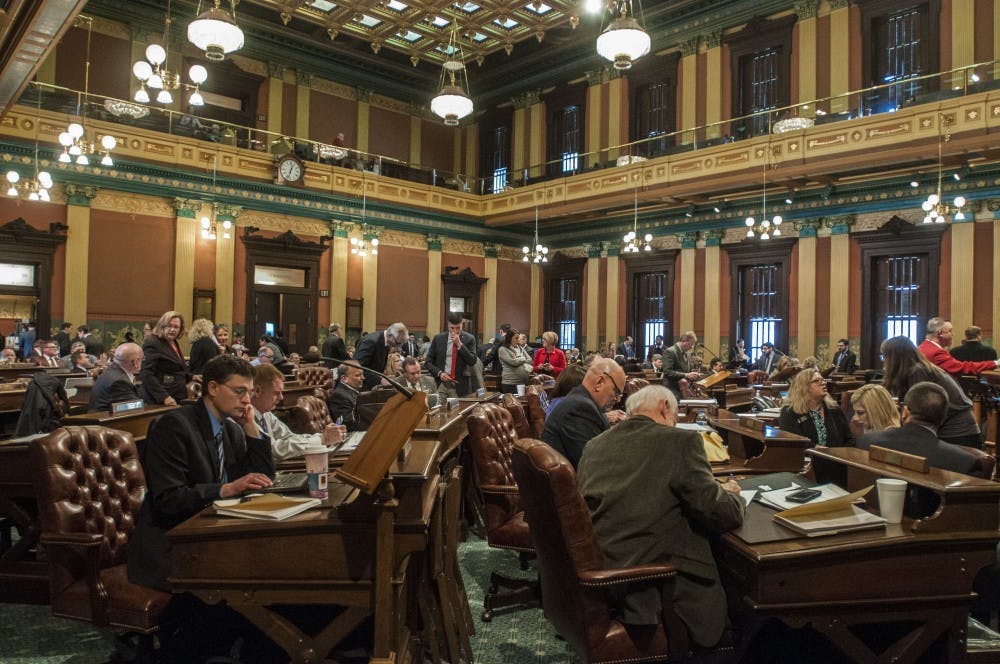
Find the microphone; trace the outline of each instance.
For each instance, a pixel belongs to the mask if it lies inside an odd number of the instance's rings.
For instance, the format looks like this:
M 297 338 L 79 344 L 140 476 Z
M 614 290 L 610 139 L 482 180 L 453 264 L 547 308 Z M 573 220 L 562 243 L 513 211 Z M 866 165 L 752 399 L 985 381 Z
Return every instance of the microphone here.
M 708 347 L 703 343 L 699 340 L 698 345 L 713 354 L 712 358 L 717 358 L 721 360 L 722 358 L 720 354 L 712 349 Z
M 354 363 L 348 366 L 358 366 L 364 371 L 374 374 L 384 379 L 399 392 L 409 399 L 414 396 L 414 392 L 396 380 L 381 372 L 365 367 L 359 365 L 353 360 L 341 360 L 336 358 L 321 356 L 321 360 L 333 362 L 337 366 L 347 363 Z

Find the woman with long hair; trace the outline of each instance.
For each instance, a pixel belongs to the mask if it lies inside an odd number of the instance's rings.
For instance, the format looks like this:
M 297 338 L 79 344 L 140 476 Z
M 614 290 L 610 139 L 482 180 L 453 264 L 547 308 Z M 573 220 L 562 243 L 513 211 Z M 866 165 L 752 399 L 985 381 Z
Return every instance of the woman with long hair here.
M 191 374 L 200 376 L 206 363 L 213 358 L 220 354 L 219 345 L 213 333 L 213 325 L 212 321 L 202 318 L 193 321 L 188 334 L 188 338 L 191 343 L 188 366 Z
M 390 352 L 387 358 L 384 374 L 394 378 L 401 376 L 403 371 L 403 355 L 397 352 Z
M 184 332 L 184 317 L 179 311 L 166 311 L 156 323 L 150 335 L 143 344 L 143 359 L 140 372 L 141 388 L 141 395 L 145 403 L 156 405 L 174 405 L 187 398 L 188 367 L 177 341 Z
M 873 431 L 880 431 L 891 428 L 897 428 L 901 426 L 899 409 L 890 392 L 884 386 L 872 383 L 861 386 L 851 394 L 851 402 L 854 413 L 851 421 L 852 429 L 857 435 Z
M 853 446 L 853 438 L 845 415 L 827 391 L 826 381 L 817 370 L 802 370 L 792 379 L 786 400 L 780 412 L 779 426 L 782 430 L 808 437 L 815 446 Z
M 922 354 L 908 337 L 898 336 L 886 340 L 882 343 L 881 350 L 884 360 L 883 368 L 885 388 L 894 396 L 901 400 L 912 385 L 922 381 L 931 381 L 945 389 L 949 399 L 948 414 L 938 430 L 937 435 L 940 440 L 956 444 L 979 448 L 982 444 L 982 434 L 972 412 L 972 403 L 952 377 L 933 364 Z
M 517 385 L 527 385 L 532 371 L 532 359 L 517 342 L 520 335 L 518 331 L 511 329 L 506 334 L 497 354 L 501 366 L 500 393 L 517 393 Z

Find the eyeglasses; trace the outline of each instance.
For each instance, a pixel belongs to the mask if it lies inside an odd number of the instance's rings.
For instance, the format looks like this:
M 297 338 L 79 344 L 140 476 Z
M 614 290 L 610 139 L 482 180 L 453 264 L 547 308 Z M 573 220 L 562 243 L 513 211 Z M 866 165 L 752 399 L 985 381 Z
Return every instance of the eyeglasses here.
M 824 383 L 827 381 L 823 378 L 818 378 L 808 381 L 812 384 L 817 384 Z
M 615 392 L 616 398 L 620 398 L 623 393 L 621 389 L 619 389 L 615 381 L 611 375 L 607 372 L 602 372 L 604 376 L 608 378 L 612 385 Z
M 241 398 L 249 394 L 251 388 L 243 387 L 237 387 L 235 388 L 225 383 L 221 383 L 222 386 L 225 387 L 231 391 L 236 395 Z

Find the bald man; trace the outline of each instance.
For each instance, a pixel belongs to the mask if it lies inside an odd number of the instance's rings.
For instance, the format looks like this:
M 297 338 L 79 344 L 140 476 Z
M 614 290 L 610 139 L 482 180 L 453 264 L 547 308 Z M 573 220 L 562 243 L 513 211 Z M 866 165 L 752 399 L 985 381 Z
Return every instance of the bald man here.
M 576 469 L 586 444 L 593 438 L 608 429 L 611 424 L 624 419 L 625 415 L 621 410 L 615 410 L 624 389 L 626 378 L 623 368 L 612 359 L 600 357 L 591 364 L 581 384 L 573 389 L 555 407 L 546 419 L 541 439 L 565 456 Z
M 141 399 L 135 384 L 135 376 L 139 372 L 143 358 L 142 348 L 136 343 L 122 343 L 115 349 L 113 360 L 97 379 L 92 389 L 88 408 L 88 412 L 110 411 L 111 405 L 119 402 L 137 400 Z

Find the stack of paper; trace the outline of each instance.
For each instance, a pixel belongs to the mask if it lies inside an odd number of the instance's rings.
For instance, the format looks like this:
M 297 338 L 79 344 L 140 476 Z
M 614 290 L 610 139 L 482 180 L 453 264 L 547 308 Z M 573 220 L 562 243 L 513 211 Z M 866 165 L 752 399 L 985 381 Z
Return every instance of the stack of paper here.
M 864 489 L 827 500 L 820 499 L 782 511 L 774 515 L 774 520 L 780 524 L 800 533 L 811 537 L 872 528 L 883 527 L 886 522 L 884 518 L 870 513 L 853 504 L 871 490 L 873 485 Z
M 786 500 L 787 495 L 800 491 L 803 487 L 793 484 L 786 488 L 760 492 L 759 501 L 766 506 L 780 510 L 786 510 L 794 508 L 803 504 Z M 821 495 L 809 502 L 811 504 L 826 501 L 847 495 L 847 491 L 834 484 L 826 484 L 810 488 L 820 491 Z
M 218 500 L 214 502 L 217 514 L 242 518 L 269 520 L 282 520 L 298 514 L 311 508 L 321 506 L 322 500 L 315 498 L 302 498 L 285 496 L 277 494 L 260 494 L 240 498 L 225 500 Z

